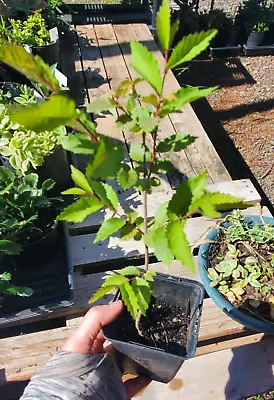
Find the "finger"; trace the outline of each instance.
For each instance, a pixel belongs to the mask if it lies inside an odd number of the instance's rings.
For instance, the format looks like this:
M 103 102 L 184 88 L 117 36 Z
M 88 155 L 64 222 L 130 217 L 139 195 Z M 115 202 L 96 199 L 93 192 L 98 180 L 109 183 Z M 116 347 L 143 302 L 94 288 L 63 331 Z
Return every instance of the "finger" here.
M 127 394 L 127 396 L 129 399 L 136 395 L 150 384 L 151 380 L 152 379 L 142 376 L 137 376 L 139 377 L 128 379 L 128 380 L 124 382 L 125 389 Z
M 92 349 L 95 341 L 103 326 L 107 325 L 117 318 L 123 308 L 123 303 L 119 300 L 107 305 L 97 306 L 90 309 L 85 316 L 82 321 L 80 325 L 73 335 L 66 341 L 62 349 L 69 352 L 86 353 L 92 353 Z M 102 344 L 101 336 L 99 336 L 99 341 L 96 345 L 96 349 L 100 351 L 103 349 L 99 344 L 103 345 Z

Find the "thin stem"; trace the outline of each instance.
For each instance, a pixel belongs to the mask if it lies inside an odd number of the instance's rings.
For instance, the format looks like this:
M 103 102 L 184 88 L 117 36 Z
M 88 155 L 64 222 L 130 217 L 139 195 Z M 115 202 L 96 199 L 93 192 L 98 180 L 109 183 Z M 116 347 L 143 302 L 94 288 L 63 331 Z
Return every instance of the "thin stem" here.
M 146 235 L 147 231 L 148 216 L 147 207 L 147 194 L 144 190 L 143 194 L 143 198 L 144 212 L 144 232 Z M 145 271 L 147 271 L 149 267 L 149 255 L 148 248 L 145 244 L 145 262 L 144 267 Z

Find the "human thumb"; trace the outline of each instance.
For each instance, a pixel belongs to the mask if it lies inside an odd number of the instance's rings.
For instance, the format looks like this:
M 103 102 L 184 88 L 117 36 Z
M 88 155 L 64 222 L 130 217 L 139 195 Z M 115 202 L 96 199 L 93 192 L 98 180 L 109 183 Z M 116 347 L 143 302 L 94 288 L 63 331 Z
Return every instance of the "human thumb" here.
M 69 337 L 63 346 L 62 350 L 64 351 L 80 353 L 93 353 L 93 349 L 95 346 L 97 350 L 104 341 L 101 331 L 102 327 L 110 323 L 115 320 L 123 309 L 123 303 L 119 300 L 114 302 L 107 305 L 97 306 L 90 309 L 85 316 L 82 321 L 80 325 L 70 338 Z

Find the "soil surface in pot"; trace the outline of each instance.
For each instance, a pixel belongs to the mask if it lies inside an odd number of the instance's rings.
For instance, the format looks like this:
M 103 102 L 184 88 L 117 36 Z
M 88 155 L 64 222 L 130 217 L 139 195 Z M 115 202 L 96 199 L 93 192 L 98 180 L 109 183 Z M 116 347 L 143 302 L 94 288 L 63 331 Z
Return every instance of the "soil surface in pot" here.
M 273 318 L 271 320 L 271 313 L 270 306 L 268 299 L 274 296 L 274 277 L 271 279 L 266 276 L 262 279 L 265 279 L 265 283 L 269 285 L 273 285 L 273 289 L 269 293 L 265 294 L 259 292 L 258 288 L 254 287 L 249 284 L 245 287 L 245 294 L 241 295 L 242 299 L 239 303 L 233 305 L 238 308 L 243 312 L 249 315 L 257 317 L 274 323 Z M 212 268 L 216 267 L 224 257 L 229 250 L 225 240 L 225 234 L 221 231 L 218 236 L 218 240 L 211 245 L 209 256 L 209 263 Z M 244 264 L 245 259 L 248 257 L 253 257 L 254 253 L 250 250 L 243 244 L 239 243 L 236 248 L 240 250 L 242 256 L 239 257 L 239 261 Z M 270 255 L 266 248 L 263 247 L 263 244 L 258 243 L 257 252 L 261 257 L 270 262 Z M 256 300 L 260 301 L 260 305 L 258 307 L 254 307 L 250 304 L 250 300 Z M 274 242 L 272 246 L 274 248 Z
M 138 333 L 135 327 L 135 323 L 126 309 L 124 309 L 121 318 L 119 337 L 119 340 L 127 342 L 133 342 L 152 347 L 158 348 L 166 352 L 182 356 L 187 355 L 186 347 L 188 335 L 188 328 L 190 321 L 190 307 L 187 312 L 179 306 L 170 305 L 158 298 L 153 297 L 149 308 L 146 317 L 141 317 L 140 326 L 144 336 L 142 338 Z

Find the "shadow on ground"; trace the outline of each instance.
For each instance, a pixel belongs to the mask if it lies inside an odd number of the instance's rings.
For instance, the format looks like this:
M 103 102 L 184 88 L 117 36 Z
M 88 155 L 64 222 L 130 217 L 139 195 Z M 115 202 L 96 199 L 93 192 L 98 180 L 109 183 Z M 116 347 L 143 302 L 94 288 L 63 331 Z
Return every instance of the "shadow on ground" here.
M 222 161 L 225 165 L 233 180 L 249 178 L 252 182 L 262 198 L 262 204 L 268 207 L 273 214 L 274 208 L 245 161 L 241 154 L 237 149 L 220 121 L 218 113 L 215 113 L 206 99 L 201 99 L 192 104 L 193 108 L 220 157 Z M 230 114 L 230 118 L 235 118 L 234 114 Z
M 227 58 L 225 59 L 217 59 L 195 60 L 190 63 L 187 70 L 181 76 L 177 74 L 177 79 L 181 85 L 186 83 L 190 85 L 213 86 L 227 87 L 232 86 L 237 86 L 245 84 L 252 84 L 256 82 L 253 78 L 242 64 L 239 58 Z

